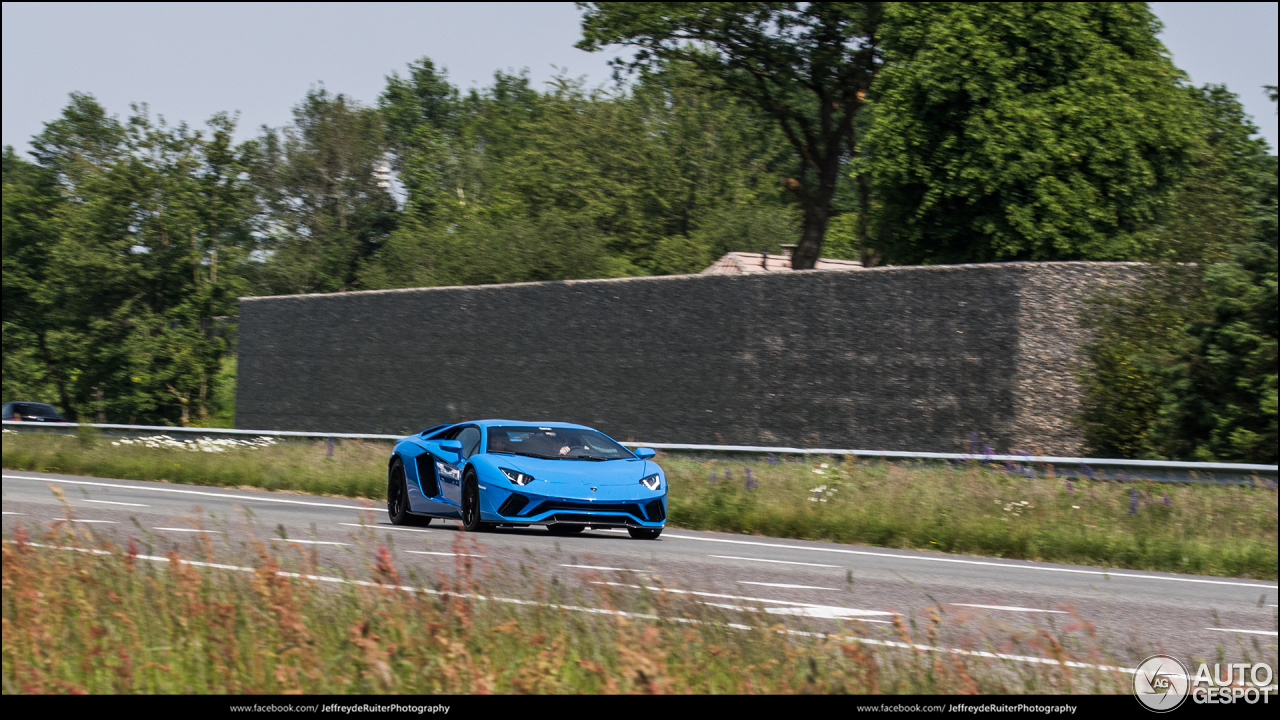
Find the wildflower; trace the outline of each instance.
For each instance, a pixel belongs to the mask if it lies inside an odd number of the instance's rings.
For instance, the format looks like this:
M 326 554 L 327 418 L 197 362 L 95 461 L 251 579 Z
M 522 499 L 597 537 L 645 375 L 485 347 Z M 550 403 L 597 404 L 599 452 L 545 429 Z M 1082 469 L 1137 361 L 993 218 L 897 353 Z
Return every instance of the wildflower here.
M 767 453 L 767 460 L 771 467 L 777 463 L 777 456 L 772 453 Z
M 1171 499 L 1166 490 L 1163 494 L 1163 504 L 1167 506 L 1171 505 Z
M 1093 470 L 1087 465 L 1081 462 L 1080 467 L 1080 473 L 1085 476 L 1092 480 L 1094 477 Z
M 715 471 L 716 470 L 712 470 L 709 475 L 709 483 L 715 484 L 717 480 L 717 475 Z
M 1136 516 L 1137 512 L 1139 495 L 1137 489 L 1132 489 L 1130 495 L 1130 499 L 1129 516 Z
M 1080 506 L 1076 505 L 1073 505 L 1072 508 L 1075 509 L 1080 509 Z
M 977 454 L 978 440 L 978 434 L 975 432 L 970 432 L 969 437 L 969 454 Z
M 1064 478 L 1064 484 L 1067 490 L 1070 494 L 1074 495 L 1075 489 L 1069 478 Z
M 825 474 L 824 470 L 818 469 L 813 469 L 812 473 L 819 474 Z

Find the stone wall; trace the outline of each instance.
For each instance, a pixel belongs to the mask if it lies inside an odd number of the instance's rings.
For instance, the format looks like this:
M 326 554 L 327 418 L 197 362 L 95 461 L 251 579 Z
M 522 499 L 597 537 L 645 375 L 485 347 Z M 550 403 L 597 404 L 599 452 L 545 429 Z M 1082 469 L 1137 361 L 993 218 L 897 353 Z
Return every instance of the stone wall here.
M 1016 449 L 1059 454 L 1080 451 L 1080 433 L 1068 422 L 1080 395 L 1071 370 L 1083 335 L 1075 323 L 1083 298 L 1094 290 L 1124 282 L 1133 269 L 1121 263 L 1010 263 L 734 276 L 695 275 L 249 298 L 240 301 L 237 427 L 332 432 L 411 432 L 439 423 L 484 418 L 570 421 L 594 426 L 620 440 L 942 451 L 965 449 L 971 431 L 998 450 Z

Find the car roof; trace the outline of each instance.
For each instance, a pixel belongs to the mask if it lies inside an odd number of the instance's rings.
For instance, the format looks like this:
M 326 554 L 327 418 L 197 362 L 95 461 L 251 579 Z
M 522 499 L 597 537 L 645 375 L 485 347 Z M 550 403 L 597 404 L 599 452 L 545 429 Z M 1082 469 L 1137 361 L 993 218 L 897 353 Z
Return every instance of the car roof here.
M 544 427 L 572 429 L 594 429 L 587 426 L 578 424 L 561 422 L 539 421 L 505 420 L 501 419 L 486 419 L 457 424 L 474 424 L 482 427 L 503 426 L 517 426 Z

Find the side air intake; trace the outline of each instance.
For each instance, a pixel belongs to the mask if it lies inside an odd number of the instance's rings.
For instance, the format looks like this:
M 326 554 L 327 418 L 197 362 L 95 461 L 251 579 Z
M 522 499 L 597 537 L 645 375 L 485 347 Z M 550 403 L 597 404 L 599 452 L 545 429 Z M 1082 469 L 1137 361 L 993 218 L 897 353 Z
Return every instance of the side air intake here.
M 528 503 L 528 498 L 519 494 L 513 494 L 498 508 L 498 514 L 505 516 L 513 516 L 520 512 Z
M 652 501 L 645 506 L 645 511 L 648 521 L 652 522 L 665 521 L 665 511 L 661 500 L 657 499 Z

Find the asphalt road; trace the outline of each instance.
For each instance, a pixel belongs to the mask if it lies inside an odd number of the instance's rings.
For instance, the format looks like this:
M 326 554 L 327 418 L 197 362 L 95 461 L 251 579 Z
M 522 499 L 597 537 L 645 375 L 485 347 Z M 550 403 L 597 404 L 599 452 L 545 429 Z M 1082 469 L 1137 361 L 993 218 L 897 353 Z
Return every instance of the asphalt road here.
M 890 634 L 892 612 L 917 616 L 930 608 L 941 609 L 947 630 L 938 643 L 1026 653 L 1026 647 L 1007 645 L 1007 638 L 1053 627 L 1089 645 L 1081 619 L 1090 622 L 1113 660 L 1131 667 L 1155 652 L 1171 652 L 1188 663 L 1275 659 L 1277 641 L 1277 582 L 1017 561 L 667 528 L 658 541 L 631 540 L 625 532 L 590 531 L 575 537 L 554 537 L 541 528 L 463 534 L 453 522 L 435 521 L 427 528 L 391 527 L 383 503 L 247 489 L 230 489 L 13 471 L 3 471 L 3 530 L 7 541 L 19 523 L 37 532 L 69 517 L 72 527 L 123 542 L 130 537 L 157 556 L 175 548 L 192 558 L 204 531 L 211 539 L 221 562 L 247 564 L 253 541 L 306 551 L 325 573 L 368 578 L 369 550 L 381 542 L 390 548 L 398 568 L 429 586 L 431 578 L 453 576 L 464 559 L 505 593 L 519 595 L 523 587 L 516 566 L 535 566 L 544 578 L 588 588 L 601 583 L 650 587 L 721 607 L 749 608 L 767 622 L 819 630 L 856 623 L 866 632 Z M 51 487 L 61 488 L 65 505 Z

